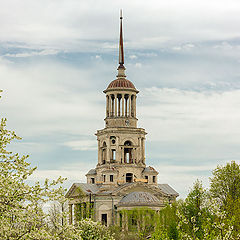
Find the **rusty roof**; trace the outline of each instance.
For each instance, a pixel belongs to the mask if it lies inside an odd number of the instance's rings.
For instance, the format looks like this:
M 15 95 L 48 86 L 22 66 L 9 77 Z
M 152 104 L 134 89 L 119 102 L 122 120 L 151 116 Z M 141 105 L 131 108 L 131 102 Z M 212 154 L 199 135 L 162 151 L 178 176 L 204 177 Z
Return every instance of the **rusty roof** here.
M 108 85 L 107 90 L 112 89 L 118 88 L 119 90 L 119 88 L 122 89 L 134 89 L 136 92 L 136 89 L 134 85 L 131 81 L 124 78 L 119 78 L 113 81 Z

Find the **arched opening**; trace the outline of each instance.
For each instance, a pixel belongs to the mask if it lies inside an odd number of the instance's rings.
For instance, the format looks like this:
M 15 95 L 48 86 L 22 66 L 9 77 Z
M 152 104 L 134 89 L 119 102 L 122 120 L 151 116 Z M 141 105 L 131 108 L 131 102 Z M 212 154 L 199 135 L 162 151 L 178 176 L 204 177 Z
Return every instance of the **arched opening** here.
M 133 174 L 131 173 L 126 173 L 126 182 L 130 183 L 133 182 Z
M 116 160 L 116 151 L 117 150 L 113 149 L 111 151 L 111 161 L 109 162 L 114 163 Z
M 111 96 L 111 113 L 110 114 L 113 118 L 115 109 L 114 106 L 115 105 L 114 102 L 115 98 L 113 94 Z
M 129 101 L 129 95 L 127 94 L 124 95 L 125 101 L 125 117 L 129 116 L 128 115 Z
M 133 163 L 132 150 L 133 149 L 132 144 L 130 141 L 126 141 L 124 144 L 124 163 Z
M 131 95 L 131 117 L 135 117 L 134 114 L 134 106 L 135 104 L 134 99 L 134 95 Z
M 106 99 L 106 117 L 109 117 L 109 97 L 107 94 Z
M 119 94 L 117 96 L 117 115 L 118 117 L 121 116 L 121 102 L 122 96 L 123 95 Z
M 105 164 L 106 162 L 106 155 L 107 147 L 106 142 L 103 143 L 102 152 L 102 164 Z

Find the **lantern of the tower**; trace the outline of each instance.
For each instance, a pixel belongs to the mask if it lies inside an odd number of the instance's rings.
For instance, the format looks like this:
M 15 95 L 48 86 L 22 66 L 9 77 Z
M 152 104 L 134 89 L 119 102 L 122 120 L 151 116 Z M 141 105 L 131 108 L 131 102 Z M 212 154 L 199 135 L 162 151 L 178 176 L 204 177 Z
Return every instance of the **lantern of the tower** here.
M 104 92 L 106 95 L 106 117 L 105 119 L 106 127 L 137 127 L 136 108 L 136 96 L 138 92 L 133 83 L 127 79 L 126 79 L 124 63 L 123 37 L 122 24 L 122 11 L 120 17 L 120 29 L 119 52 L 119 62 L 117 79 L 116 79 L 109 84 L 107 88 Z

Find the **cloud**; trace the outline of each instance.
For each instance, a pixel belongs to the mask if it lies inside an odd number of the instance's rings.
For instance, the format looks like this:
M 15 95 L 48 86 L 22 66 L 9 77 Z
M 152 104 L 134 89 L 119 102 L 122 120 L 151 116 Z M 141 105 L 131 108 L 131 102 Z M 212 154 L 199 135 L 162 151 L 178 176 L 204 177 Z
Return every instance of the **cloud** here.
M 138 62 L 138 63 L 135 64 L 136 69 L 137 68 L 141 68 L 142 66 L 142 64 Z
M 237 144 L 239 142 L 237 137 L 240 132 L 238 127 L 238 123 L 240 120 L 240 114 L 238 110 L 240 99 L 240 90 L 236 90 L 224 92 L 217 92 L 213 91 L 201 92 L 182 90 L 177 89 L 159 88 L 150 88 L 143 91 L 145 103 L 139 110 L 139 112 L 146 126 L 151 125 L 151 129 L 156 129 L 151 132 L 151 139 L 155 140 L 159 139 L 159 135 L 161 131 L 161 137 L 166 141 L 194 138 L 198 136 L 201 138 L 207 138 L 211 141 L 216 141 L 229 142 Z M 214 140 L 209 138 L 211 135 Z M 156 109 L 160 109 L 157 112 Z
M 97 59 L 101 59 L 103 58 L 99 55 L 96 55 L 95 58 Z
M 35 51 L 20 53 L 16 53 L 14 54 L 8 53 L 2 56 L 5 57 L 13 57 L 20 58 L 20 57 L 22 58 L 27 57 L 40 56 L 55 55 L 59 53 L 59 51 L 54 49 L 44 49 L 46 50 L 39 51 Z
M 130 55 L 129 58 L 132 59 L 137 59 L 137 56 L 135 55 Z
M 194 44 L 190 43 L 186 43 L 180 46 L 174 46 L 173 45 L 172 50 L 177 51 L 185 50 L 189 51 L 196 47 Z
M 31 181 L 42 181 L 46 179 L 52 179 L 50 180 L 56 179 L 60 176 L 66 178 L 70 181 L 73 180 L 80 182 L 86 182 L 85 175 L 86 174 L 88 170 L 86 168 L 85 172 L 84 170 L 77 170 L 72 169 L 70 170 L 36 170 L 33 175 L 28 179 Z
M 119 10 L 122 6 L 127 11 L 124 11 L 124 34 L 130 47 L 140 48 L 144 49 L 149 48 L 161 48 L 170 44 L 198 41 L 210 41 L 220 39 L 224 40 L 239 37 L 237 23 L 240 17 L 238 13 L 240 8 L 239 4 L 233 0 L 211 1 L 211 4 L 206 0 L 196 3 L 189 0 L 156 3 L 154 0 L 146 1 L 130 1 L 125 0 L 120 2 L 116 1 L 104 0 L 99 4 L 92 0 L 77 2 L 73 0 L 65 1 L 50 1 L 44 0 L 39 2 L 26 0 L 19 1 L 14 0 L 2 3 L 0 11 L 0 27 L 2 32 L 0 42 L 7 42 L 11 41 L 27 43 L 32 46 L 40 46 L 57 47 L 57 49 L 72 49 L 84 51 L 92 49 L 100 49 L 105 45 L 111 46 L 113 39 L 117 43 L 119 19 Z M 108 6 L 108 8 L 103 8 L 103 6 Z
M 79 151 L 93 150 L 97 151 L 97 145 L 96 140 L 80 140 L 76 141 L 71 141 L 63 143 L 63 145 L 69 147 L 73 150 L 81 150 Z
M 99 118 L 103 119 L 104 113 L 98 108 L 96 103 L 105 99 L 101 99 L 101 93 L 97 94 L 92 90 L 95 83 L 89 80 L 95 77 L 90 77 L 91 73 L 87 70 L 75 68 L 51 61 L 51 63 L 41 63 L 35 64 L 29 63 L 28 66 L 16 67 L 16 63 L 8 64 L 0 64 L 0 76 L 2 80 L 1 88 L 3 91 L 1 101 L 1 114 L 9 118 L 9 124 L 16 129 L 21 125 L 19 134 L 24 137 L 36 135 L 48 132 L 52 132 L 56 131 L 61 132 L 76 133 L 80 131 L 81 133 L 92 134 L 97 127 L 97 115 L 100 114 Z M 75 127 L 85 121 L 89 122 L 89 127 L 85 126 L 82 128 Z

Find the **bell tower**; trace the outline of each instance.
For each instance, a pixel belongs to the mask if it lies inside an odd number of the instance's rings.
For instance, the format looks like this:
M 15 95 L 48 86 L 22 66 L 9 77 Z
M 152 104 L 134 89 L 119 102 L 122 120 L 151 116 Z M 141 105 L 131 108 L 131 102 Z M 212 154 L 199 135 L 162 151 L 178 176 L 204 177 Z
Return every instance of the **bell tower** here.
M 119 52 L 119 62 L 117 78 L 110 83 L 107 88 L 103 91 L 106 95 L 106 107 L 105 128 L 101 130 L 98 130 L 96 134 L 98 143 L 98 163 L 95 169 L 91 170 L 87 175 L 88 183 L 93 183 L 105 185 L 105 187 L 109 187 L 130 182 L 139 181 L 144 178 L 144 171 L 146 167 L 145 162 L 145 136 L 146 134 L 145 129 L 137 127 L 136 107 L 136 100 L 138 91 L 130 80 L 126 79 L 124 61 L 123 37 L 122 14 L 122 10 L 120 13 L 120 29 Z

